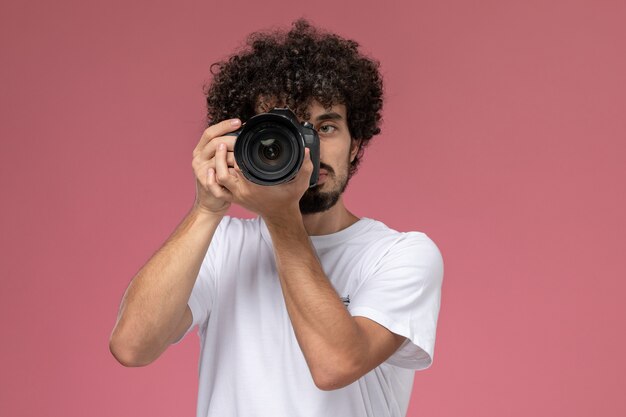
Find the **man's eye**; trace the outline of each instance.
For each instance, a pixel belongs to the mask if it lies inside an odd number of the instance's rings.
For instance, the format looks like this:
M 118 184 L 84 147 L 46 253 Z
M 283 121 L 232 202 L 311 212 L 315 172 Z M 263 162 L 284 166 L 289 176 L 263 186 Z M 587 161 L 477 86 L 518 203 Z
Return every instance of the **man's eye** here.
M 333 133 L 336 129 L 336 127 L 332 125 L 322 125 L 318 130 L 320 133 L 327 134 Z

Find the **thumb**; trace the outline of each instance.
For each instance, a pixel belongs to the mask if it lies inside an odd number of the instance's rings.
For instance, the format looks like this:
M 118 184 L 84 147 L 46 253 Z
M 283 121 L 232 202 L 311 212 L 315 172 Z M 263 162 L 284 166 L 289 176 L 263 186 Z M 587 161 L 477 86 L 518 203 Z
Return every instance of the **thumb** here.
M 314 169 L 313 162 L 311 161 L 309 148 L 305 148 L 305 153 L 303 162 L 301 166 L 300 171 L 298 174 L 298 181 L 306 182 L 307 186 L 310 184 L 311 176 Z

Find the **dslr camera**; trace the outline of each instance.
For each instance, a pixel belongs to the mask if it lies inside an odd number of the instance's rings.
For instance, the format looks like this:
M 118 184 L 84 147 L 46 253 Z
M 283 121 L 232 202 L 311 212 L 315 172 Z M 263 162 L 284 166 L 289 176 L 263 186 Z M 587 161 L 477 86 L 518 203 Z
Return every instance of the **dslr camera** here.
M 234 149 L 234 155 L 238 166 L 245 177 L 252 182 L 262 185 L 275 185 L 289 181 L 296 176 L 304 160 L 305 148 L 310 148 L 310 157 L 314 167 L 309 183 L 309 188 L 317 184 L 319 173 L 319 162 L 320 152 L 319 137 L 312 124 L 307 122 L 300 123 L 294 113 L 287 108 L 275 108 L 271 111 L 253 116 L 238 130 L 227 135 L 237 136 Z

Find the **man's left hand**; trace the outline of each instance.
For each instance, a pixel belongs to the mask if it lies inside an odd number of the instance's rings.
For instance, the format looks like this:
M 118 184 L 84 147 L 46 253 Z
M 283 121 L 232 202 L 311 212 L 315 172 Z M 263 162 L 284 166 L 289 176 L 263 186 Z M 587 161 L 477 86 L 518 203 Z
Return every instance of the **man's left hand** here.
M 299 213 L 299 202 L 304 192 L 308 189 L 313 167 L 309 154 L 309 149 L 305 148 L 304 160 L 297 175 L 290 181 L 282 184 L 267 186 L 255 184 L 245 178 L 236 163 L 233 167 L 229 167 L 227 161 L 227 148 L 222 144 L 218 148 L 215 156 L 216 176 L 208 176 L 216 183 L 208 185 L 218 185 L 225 188 L 231 201 L 265 218 L 269 218 L 295 212 Z

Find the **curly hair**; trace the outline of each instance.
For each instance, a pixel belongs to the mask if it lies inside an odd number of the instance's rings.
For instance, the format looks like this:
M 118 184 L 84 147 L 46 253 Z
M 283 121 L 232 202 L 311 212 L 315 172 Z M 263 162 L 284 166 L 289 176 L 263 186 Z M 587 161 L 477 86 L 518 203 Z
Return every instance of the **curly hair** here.
M 301 19 L 294 22 L 290 31 L 255 32 L 251 34 L 242 50 L 225 60 L 211 65 L 212 82 L 205 88 L 208 124 L 213 124 L 229 118 L 239 118 L 244 122 L 255 115 L 258 107 L 269 111 L 271 104 L 263 99 L 275 100 L 274 104 L 288 107 L 304 120 L 310 119 L 307 109 L 314 99 L 327 109 L 336 104 L 345 104 L 347 112 L 347 123 L 352 138 L 361 140 L 359 151 L 350 168 L 350 176 L 355 173 L 364 149 L 372 137 L 380 133 L 381 114 L 383 103 L 383 86 L 378 62 L 358 52 L 358 43 L 313 27 L 308 21 Z

